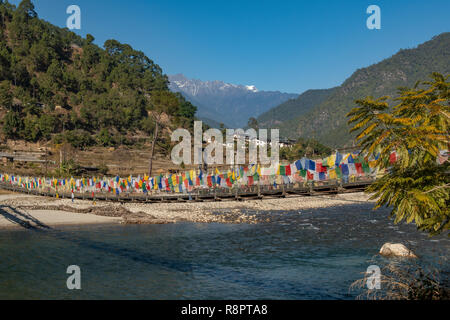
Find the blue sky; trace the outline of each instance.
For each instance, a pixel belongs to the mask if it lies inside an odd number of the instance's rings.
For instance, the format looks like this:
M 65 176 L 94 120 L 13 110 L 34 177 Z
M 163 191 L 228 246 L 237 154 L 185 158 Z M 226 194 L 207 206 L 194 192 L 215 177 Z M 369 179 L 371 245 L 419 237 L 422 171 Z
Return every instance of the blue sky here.
M 79 5 L 82 12 L 82 29 L 76 32 L 83 36 L 90 32 L 96 39 L 96 43 L 102 46 L 105 40 L 114 38 L 121 42 L 130 44 L 136 49 L 140 50 L 161 66 L 166 74 L 184 73 L 187 77 L 205 80 L 219 80 L 237 84 L 254 85 L 261 90 L 278 90 L 286 92 L 299 93 L 309 89 L 327 88 L 339 85 L 357 69 L 365 67 L 389 57 L 402 48 L 412 48 L 440 33 L 450 31 L 450 0 L 399 0 L 381 1 L 349 0 L 321 1 L 215 0 L 139 0 L 118 1 L 114 0 L 34 0 L 39 17 L 65 28 L 67 16 L 66 9 L 71 4 Z M 366 26 L 366 9 L 371 3 L 381 7 L 381 30 L 368 30 Z M 20 1 L 9 1 L 16 4 Z

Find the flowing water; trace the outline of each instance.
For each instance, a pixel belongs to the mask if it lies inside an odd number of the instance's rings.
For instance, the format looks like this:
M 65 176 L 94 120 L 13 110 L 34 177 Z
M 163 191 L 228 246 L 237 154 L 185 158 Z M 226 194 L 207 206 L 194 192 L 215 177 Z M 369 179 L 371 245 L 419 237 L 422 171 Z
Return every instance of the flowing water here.
M 386 210 L 372 212 L 370 203 L 339 207 L 285 212 L 259 213 L 266 222 L 257 224 L 209 224 L 183 223 L 164 225 L 114 225 L 63 227 L 35 230 L 0 230 L 0 299 L 354 299 L 360 292 L 349 291 L 350 283 L 361 278 L 370 264 L 370 260 L 385 242 L 402 242 L 410 247 L 425 261 L 450 253 L 450 241 L 445 235 L 430 239 L 426 234 L 417 232 L 414 225 L 395 225 L 388 219 Z M 66 270 L 69 265 L 78 265 L 81 269 L 81 290 L 68 290 L 66 286 L 67 277 Z

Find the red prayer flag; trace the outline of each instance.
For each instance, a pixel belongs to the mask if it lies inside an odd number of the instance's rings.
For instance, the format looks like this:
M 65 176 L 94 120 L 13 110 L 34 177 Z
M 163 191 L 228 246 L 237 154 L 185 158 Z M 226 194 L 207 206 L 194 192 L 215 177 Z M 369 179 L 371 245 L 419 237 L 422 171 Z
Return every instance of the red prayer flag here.
M 316 172 L 323 172 L 323 170 L 322 163 L 318 162 L 316 162 Z
M 290 165 L 287 165 L 285 168 L 285 174 L 286 176 L 290 176 L 292 173 L 291 174 L 291 169 Z
M 355 163 L 356 170 L 358 174 L 363 175 L 364 173 L 362 168 L 362 164 L 360 163 Z

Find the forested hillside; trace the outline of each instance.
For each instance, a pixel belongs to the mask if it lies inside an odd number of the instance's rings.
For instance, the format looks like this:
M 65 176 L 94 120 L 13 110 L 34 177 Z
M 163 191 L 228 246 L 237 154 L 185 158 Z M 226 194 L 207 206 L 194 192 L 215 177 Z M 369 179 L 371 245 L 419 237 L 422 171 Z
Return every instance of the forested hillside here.
M 291 119 L 296 118 L 308 112 L 317 105 L 321 103 L 331 95 L 335 88 L 331 89 L 315 90 L 309 90 L 300 95 L 298 98 L 289 100 L 286 102 L 266 112 L 257 118 L 260 127 L 264 128 L 276 126 L 287 120 Z
M 401 50 L 393 56 L 379 63 L 357 71 L 339 87 L 335 89 L 324 101 L 312 107 L 310 111 L 297 117 L 290 117 L 290 119 L 274 126 L 280 128 L 280 135 L 292 138 L 302 137 L 307 138 L 315 138 L 326 145 L 336 147 L 350 145 L 353 139 L 349 132 L 346 115 L 355 105 L 355 100 L 369 96 L 378 97 L 387 95 L 396 96 L 398 87 L 413 87 L 417 81 L 429 79 L 432 72 L 438 72 L 445 75 L 450 74 L 450 33 L 444 33 L 421 45 L 416 48 Z M 288 115 L 296 115 L 293 111 Z
M 7 2 L 0 0 L 0 110 L 1 132 L 3 139 L 20 139 L 32 142 L 53 140 L 57 143 L 68 142 L 77 147 L 82 148 L 94 145 L 108 146 L 132 143 L 138 137 L 146 139 L 153 134 L 156 121 L 169 128 L 182 126 L 187 128 L 192 127 L 196 108 L 179 94 L 170 92 L 168 88 L 168 79 L 159 66 L 141 52 L 115 40 L 105 41 L 103 49 L 94 44 L 94 36 L 88 35 L 85 40 L 67 29 L 61 29 L 38 18 L 31 1 L 23 0 L 17 8 Z

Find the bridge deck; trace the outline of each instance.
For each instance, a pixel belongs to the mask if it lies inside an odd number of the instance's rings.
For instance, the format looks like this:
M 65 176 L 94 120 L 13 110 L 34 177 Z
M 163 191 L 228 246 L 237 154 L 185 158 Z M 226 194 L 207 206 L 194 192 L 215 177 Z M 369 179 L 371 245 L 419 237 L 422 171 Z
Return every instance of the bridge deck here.
M 81 200 L 111 201 L 124 202 L 154 203 L 159 202 L 184 202 L 191 201 L 195 202 L 233 200 L 246 201 L 244 200 L 260 199 L 272 197 L 285 197 L 289 195 L 309 196 L 329 194 L 334 194 L 356 192 L 364 191 L 367 186 L 371 184 L 374 180 L 365 180 L 348 183 L 343 183 L 336 181 L 331 181 L 326 184 L 311 184 L 306 186 L 294 185 L 280 185 L 276 187 L 270 186 L 258 186 L 235 188 L 223 188 L 197 189 L 190 193 L 166 193 L 162 192 L 157 194 L 125 193 L 118 195 L 110 193 L 78 193 L 74 193 L 74 198 Z M 52 190 L 29 190 L 16 186 L 5 183 L 0 183 L 0 189 L 16 192 L 39 196 L 54 197 L 67 198 L 71 198 L 71 192 L 56 192 Z

